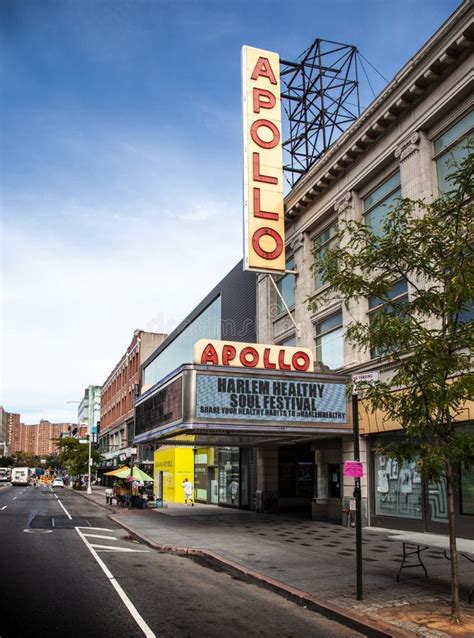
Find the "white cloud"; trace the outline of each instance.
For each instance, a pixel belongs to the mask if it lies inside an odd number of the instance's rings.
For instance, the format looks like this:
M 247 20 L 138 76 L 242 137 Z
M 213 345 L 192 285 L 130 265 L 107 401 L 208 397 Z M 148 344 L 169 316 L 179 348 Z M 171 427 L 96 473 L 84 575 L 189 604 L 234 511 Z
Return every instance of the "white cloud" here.
M 4 307 L 2 329 L 3 342 L 3 401 L 5 409 L 22 413 L 24 422 L 36 422 L 40 419 L 75 421 L 77 406 L 66 406 L 66 401 L 81 399 L 85 386 L 103 382 L 128 346 L 135 328 L 170 332 L 241 258 L 240 198 L 231 200 L 229 190 L 213 180 L 186 179 L 163 170 L 159 182 L 147 181 L 158 165 L 165 166 L 166 149 L 160 148 L 160 158 L 150 163 L 151 148 L 135 143 L 132 157 L 123 153 L 116 177 L 119 182 L 126 177 L 126 190 L 117 196 L 114 189 L 97 188 L 97 204 L 91 203 L 91 192 L 86 203 L 78 192 L 36 194 L 34 190 L 20 192 L 9 206 L 3 227 L 4 260 L 3 281 Z M 186 148 L 186 163 L 189 175 L 203 174 L 199 159 L 191 158 Z

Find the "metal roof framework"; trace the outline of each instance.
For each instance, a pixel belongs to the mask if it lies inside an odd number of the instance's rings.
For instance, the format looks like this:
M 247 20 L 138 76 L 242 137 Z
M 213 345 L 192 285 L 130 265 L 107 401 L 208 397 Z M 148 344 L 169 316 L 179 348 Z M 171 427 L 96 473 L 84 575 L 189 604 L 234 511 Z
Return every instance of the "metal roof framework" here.
M 357 53 L 355 46 L 317 38 L 296 62 L 280 60 L 281 95 L 282 105 L 287 117 L 288 137 L 283 143 L 283 148 L 288 161 L 284 166 L 285 176 L 292 187 L 324 153 L 344 130 L 361 114 L 360 106 Z

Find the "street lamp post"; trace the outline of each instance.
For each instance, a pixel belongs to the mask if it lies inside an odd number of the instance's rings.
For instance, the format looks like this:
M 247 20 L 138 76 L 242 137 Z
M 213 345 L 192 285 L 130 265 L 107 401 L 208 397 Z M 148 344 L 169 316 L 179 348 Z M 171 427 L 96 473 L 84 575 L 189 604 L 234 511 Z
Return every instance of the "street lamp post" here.
M 88 495 L 92 494 L 91 483 L 92 460 L 91 449 L 91 444 L 92 434 L 89 430 L 88 435 L 88 474 L 87 489 L 87 493 Z

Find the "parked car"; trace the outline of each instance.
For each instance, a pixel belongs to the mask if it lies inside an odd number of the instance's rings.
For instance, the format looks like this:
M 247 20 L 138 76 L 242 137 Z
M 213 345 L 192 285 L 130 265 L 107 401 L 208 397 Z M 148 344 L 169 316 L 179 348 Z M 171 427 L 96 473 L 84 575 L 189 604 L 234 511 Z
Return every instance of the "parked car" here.
M 8 482 L 10 479 L 10 474 L 7 468 L 0 468 L 0 482 Z
M 58 477 L 53 480 L 52 485 L 53 489 L 55 487 L 59 487 L 64 488 L 64 480 L 61 478 Z

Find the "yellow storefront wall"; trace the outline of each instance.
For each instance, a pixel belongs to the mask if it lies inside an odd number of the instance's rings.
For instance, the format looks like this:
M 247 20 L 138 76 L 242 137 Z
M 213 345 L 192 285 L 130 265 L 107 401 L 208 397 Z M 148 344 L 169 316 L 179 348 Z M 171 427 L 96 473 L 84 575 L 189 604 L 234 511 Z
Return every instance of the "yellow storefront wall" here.
M 187 478 L 194 484 L 194 450 L 191 448 L 170 448 L 155 450 L 154 457 L 154 489 L 156 490 L 159 484 L 159 475 L 162 471 L 163 499 L 164 502 L 177 503 L 184 503 L 184 492 L 182 486 L 183 481 Z

